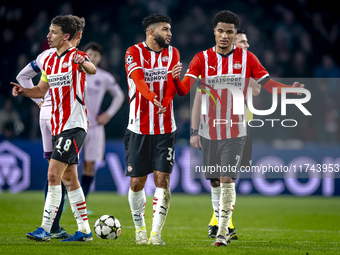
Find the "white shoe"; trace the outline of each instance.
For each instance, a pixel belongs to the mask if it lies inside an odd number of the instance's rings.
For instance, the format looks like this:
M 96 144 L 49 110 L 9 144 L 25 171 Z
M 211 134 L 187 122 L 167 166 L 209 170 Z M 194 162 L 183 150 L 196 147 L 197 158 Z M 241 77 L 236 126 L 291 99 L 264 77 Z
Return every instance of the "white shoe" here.
M 137 245 L 144 244 L 149 244 L 149 239 L 148 241 L 147 233 L 145 227 L 141 227 L 143 228 L 137 230 L 136 233 L 136 243 Z
M 152 231 L 151 236 L 149 240 L 149 244 L 156 245 L 166 245 L 162 238 L 161 239 L 161 235 L 155 232 L 153 232 Z
M 218 235 L 216 238 L 215 242 L 210 245 L 217 246 L 227 246 L 230 242 L 230 238 L 229 234 L 227 237 L 221 236 L 223 235 Z

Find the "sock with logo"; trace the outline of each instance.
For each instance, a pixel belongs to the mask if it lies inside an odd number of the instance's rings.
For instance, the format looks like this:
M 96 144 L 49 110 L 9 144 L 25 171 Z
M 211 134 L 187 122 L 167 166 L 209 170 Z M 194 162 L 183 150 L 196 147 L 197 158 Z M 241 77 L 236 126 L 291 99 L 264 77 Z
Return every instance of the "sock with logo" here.
M 220 186 L 216 187 L 212 187 L 211 185 L 211 197 L 212 205 L 214 212 L 214 214 L 210 222 L 210 225 L 213 226 L 218 225 L 219 215 L 219 204 L 220 200 L 221 188 Z
M 220 184 L 221 188 L 220 207 L 219 224 L 219 229 L 217 235 L 217 236 L 221 235 L 225 237 L 228 232 L 228 227 L 232 214 L 233 211 L 236 198 L 235 185 L 235 183 L 222 183 Z
M 68 191 L 68 196 L 71 208 L 78 225 L 78 231 L 83 232 L 81 233 L 89 234 L 91 231 L 88 220 L 87 215 L 86 203 L 84 194 L 83 193 L 82 189 L 81 187 L 77 189 L 69 192 Z
M 66 187 L 61 182 L 61 188 L 62 192 L 61 197 L 61 201 L 59 206 L 58 211 L 55 217 L 54 221 L 52 225 L 51 232 L 56 232 L 60 230 L 60 226 L 59 224 L 60 220 L 63 210 L 64 205 L 65 197 L 67 190 L 66 192 Z M 48 181 L 46 181 L 45 188 L 45 202 L 46 200 L 48 189 Z
M 164 225 L 168 211 L 170 206 L 171 194 L 170 189 L 156 188 L 154 195 L 153 204 L 153 218 L 151 236 L 156 233 L 161 234 L 161 231 Z
M 61 200 L 61 185 L 49 185 L 46 197 L 43 215 L 42 225 L 40 226 L 48 233 L 52 232 L 51 231 L 52 225 L 55 219 L 55 217 L 58 211 Z
M 145 208 L 146 200 L 145 191 L 143 188 L 141 191 L 135 192 L 131 190 L 131 188 L 130 187 L 128 194 L 128 198 L 130 206 L 132 217 L 137 231 L 142 228 L 145 228 Z

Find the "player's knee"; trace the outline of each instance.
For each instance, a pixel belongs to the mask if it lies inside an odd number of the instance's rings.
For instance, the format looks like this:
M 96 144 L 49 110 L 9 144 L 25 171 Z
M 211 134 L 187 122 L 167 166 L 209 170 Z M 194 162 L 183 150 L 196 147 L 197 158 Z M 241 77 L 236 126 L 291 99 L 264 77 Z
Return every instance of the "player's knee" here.
M 57 185 L 61 183 L 61 179 L 60 176 L 59 176 L 56 174 L 52 172 L 51 174 L 49 171 L 48 176 L 48 184 L 51 185 Z
M 224 176 L 226 177 L 221 177 L 221 183 L 235 183 L 236 181 L 237 180 L 230 177 Z
M 168 189 L 170 186 L 170 175 L 162 174 L 157 175 L 154 179 L 155 185 L 157 188 L 161 188 Z
M 146 179 L 146 177 L 132 177 L 130 183 L 130 187 L 133 192 L 137 192 L 143 189 L 145 185 Z

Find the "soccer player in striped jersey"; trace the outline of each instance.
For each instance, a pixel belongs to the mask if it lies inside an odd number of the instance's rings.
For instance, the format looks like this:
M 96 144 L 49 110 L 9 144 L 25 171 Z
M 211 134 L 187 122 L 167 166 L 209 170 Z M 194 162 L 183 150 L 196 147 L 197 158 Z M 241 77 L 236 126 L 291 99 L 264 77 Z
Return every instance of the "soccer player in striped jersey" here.
M 247 129 L 247 135 L 241 161 L 240 165 L 244 167 L 251 166 L 252 146 L 252 128 L 248 124 Z M 237 47 L 248 50 L 249 46 L 247 36 L 243 30 L 237 30 L 236 36 L 234 38 L 233 44 Z M 217 209 L 216 212 L 217 216 L 219 215 L 218 210 L 218 204 L 220 197 L 220 186 L 219 179 L 216 179 L 216 181 L 211 183 L 219 186 L 212 188 L 212 198 L 213 208 Z M 211 238 L 215 238 L 217 234 L 218 230 L 218 219 L 215 214 L 214 210 L 212 217 L 208 226 L 209 230 L 208 237 Z M 199 117 L 199 109 L 201 102 L 201 89 L 197 87 L 197 91 L 193 107 L 193 108 L 197 109 L 191 112 Z M 252 88 L 252 94 L 255 96 L 259 95 L 261 89 L 261 85 L 257 84 L 255 80 L 251 78 L 249 86 Z M 228 228 L 229 234 L 232 239 L 238 239 L 238 235 L 233 224 L 232 218 L 231 216 Z M 198 135 L 199 134 L 191 136 L 190 141 L 193 146 L 194 147 L 198 148 L 200 143 L 200 138 Z M 253 118 L 253 114 L 250 112 L 247 106 L 247 122 Z
M 103 160 L 105 149 L 105 132 L 104 127 L 118 111 L 122 105 L 124 100 L 124 95 L 119 85 L 111 74 L 97 66 L 100 63 L 103 52 L 102 46 L 95 42 L 89 42 L 84 48 L 84 50 L 98 70 L 95 75 L 87 75 L 87 92 L 85 101 L 88 111 L 89 129 L 83 145 L 84 155 L 84 163 L 81 181 L 83 191 L 86 198 L 95 174 L 95 161 Z M 108 109 L 104 112 L 100 112 L 101 105 L 106 92 L 109 92 L 113 99 Z
M 49 241 L 51 228 L 59 207 L 61 200 L 61 182 L 62 180 L 68 192 L 68 196 L 73 213 L 78 225 L 78 229 L 73 236 L 61 241 L 93 241 L 93 236 L 87 219 L 86 204 L 83 192 L 78 180 L 77 171 L 78 156 L 79 150 L 84 141 L 88 127 L 88 123 L 86 115 L 86 107 L 84 103 L 86 80 L 86 73 L 91 74 L 96 74 L 96 67 L 89 60 L 87 55 L 72 46 L 71 40 L 77 32 L 79 40 L 83 33 L 77 31 L 77 22 L 69 15 L 64 16 L 57 16 L 52 20 L 47 37 L 49 45 L 56 48 L 56 52 L 45 59 L 43 66 L 43 72 L 39 84 L 31 88 L 25 88 L 15 83 L 10 83 L 14 86 L 12 92 L 13 96 L 24 95 L 33 98 L 43 98 L 49 89 L 51 90 L 52 110 L 51 122 L 52 126 L 52 139 L 53 149 L 48 171 L 48 182 L 49 186 L 45 203 L 41 227 L 34 231 L 26 234 L 28 238 L 39 241 Z
M 42 136 L 43 146 L 44 151 L 43 156 L 49 163 L 53 149 L 52 144 L 51 121 L 52 102 L 51 99 L 51 94 L 49 90 L 43 99 L 31 99 L 40 107 L 39 123 Z M 56 52 L 56 48 L 51 48 L 47 50 L 38 55 L 37 59 L 31 62 L 25 67 L 20 71 L 16 78 L 21 85 L 26 88 L 30 88 L 34 86 L 33 83 L 32 78 L 42 71 L 43 67 L 44 60 L 49 56 Z M 59 225 L 59 223 L 63 210 L 64 202 L 64 198 L 66 194 L 66 189 L 62 182 L 62 193 L 61 202 L 59 208 L 51 229 L 51 238 L 61 239 L 65 239 L 71 236 Z M 78 18 L 80 17 L 69 15 L 74 18 L 78 25 L 78 32 L 82 32 L 85 25 L 85 21 L 84 18 Z M 72 46 L 76 47 L 78 44 L 80 39 L 77 32 L 71 40 Z M 46 199 L 48 188 L 48 181 L 46 181 L 45 188 L 45 199 Z
M 153 14 L 143 20 L 143 27 L 146 34 L 146 40 L 127 49 L 125 57 L 127 77 L 129 89 L 129 98 L 130 106 L 129 121 L 125 137 L 126 158 L 127 166 L 127 176 L 130 176 L 130 186 L 128 197 L 132 215 L 136 230 L 136 244 L 166 245 L 161 236 L 161 231 L 164 225 L 169 208 L 171 195 L 169 185 L 175 157 L 176 128 L 172 103 L 172 99 L 175 94 L 174 85 L 169 85 L 173 78 L 171 72 L 174 65 L 180 61 L 178 49 L 169 45 L 171 37 L 171 19 L 165 15 Z M 149 173 L 154 175 L 155 190 L 153 202 L 153 217 L 152 228 L 149 241 L 147 236 L 144 213 L 146 200 L 144 188 Z M 164 98 L 170 99 L 165 103 Z M 162 104 L 169 106 L 165 108 Z
M 228 227 L 235 203 L 236 198 L 235 183 L 246 138 L 246 123 L 244 114 L 233 114 L 232 97 L 231 89 L 236 94 L 236 89 L 240 89 L 245 99 L 249 85 L 249 78 L 255 79 L 257 83 L 263 86 L 271 92 L 274 87 L 278 88 L 278 93 L 282 93 L 280 88 L 289 86 L 273 81 L 267 72 L 253 53 L 237 47 L 232 44 L 239 25 L 239 17 L 230 11 L 222 11 L 215 15 L 213 22 L 216 45 L 209 49 L 198 53 L 191 62 L 183 80 L 178 79 L 182 67 L 181 63 L 176 64 L 172 70 L 176 92 L 181 96 L 186 94 L 201 74 L 202 104 L 206 105 L 205 111 L 192 119 L 192 126 L 191 135 L 200 134 L 203 154 L 203 165 L 207 167 L 212 166 L 218 166 L 223 167 L 224 171 L 206 172 L 206 178 L 212 180 L 219 179 L 220 185 L 220 198 L 217 204 L 219 214 L 219 227 L 215 242 L 211 245 L 220 246 L 227 246 L 231 239 L 228 233 Z M 216 119 L 222 119 L 226 120 L 223 125 L 216 124 Z M 304 87 L 301 83 L 295 82 L 292 87 Z M 228 84 L 228 89 L 220 88 Z M 214 193 L 213 185 L 212 183 L 212 193 Z

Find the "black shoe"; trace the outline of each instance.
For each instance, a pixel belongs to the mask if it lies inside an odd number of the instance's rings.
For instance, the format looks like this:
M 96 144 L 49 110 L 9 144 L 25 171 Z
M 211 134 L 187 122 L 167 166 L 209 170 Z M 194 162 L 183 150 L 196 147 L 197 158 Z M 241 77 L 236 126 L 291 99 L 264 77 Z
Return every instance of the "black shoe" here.
M 216 238 L 216 237 L 218 230 L 218 226 L 216 225 L 214 226 L 208 225 L 208 237 L 211 238 Z
M 236 240 L 238 239 L 238 235 L 235 231 L 235 228 L 233 229 L 228 228 L 229 234 L 227 235 L 229 235 L 231 239 Z
M 61 227 L 58 231 L 54 232 L 51 231 L 51 233 L 50 238 L 55 239 L 66 239 L 71 237 L 71 235 L 67 233 L 64 229 L 64 228 Z

